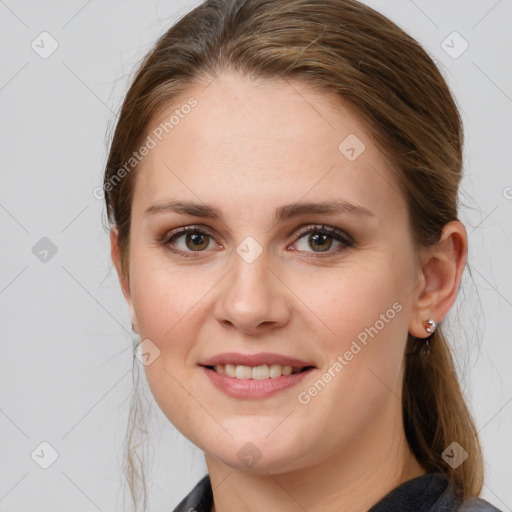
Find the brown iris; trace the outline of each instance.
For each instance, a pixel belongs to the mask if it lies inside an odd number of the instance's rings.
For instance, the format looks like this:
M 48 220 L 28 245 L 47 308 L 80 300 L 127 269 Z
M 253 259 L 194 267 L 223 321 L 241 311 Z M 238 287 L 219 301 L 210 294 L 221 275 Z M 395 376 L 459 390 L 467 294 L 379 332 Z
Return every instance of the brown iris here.
M 204 249 L 208 247 L 209 241 L 208 236 L 204 234 L 197 233 L 186 234 L 185 241 L 187 248 L 193 251 L 199 251 Z
M 310 235 L 309 240 L 310 243 L 313 248 L 321 249 L 317 252 L 322 252 L 329 249 L 332 243 L 332 236 L 325 234 L 315 233 Z

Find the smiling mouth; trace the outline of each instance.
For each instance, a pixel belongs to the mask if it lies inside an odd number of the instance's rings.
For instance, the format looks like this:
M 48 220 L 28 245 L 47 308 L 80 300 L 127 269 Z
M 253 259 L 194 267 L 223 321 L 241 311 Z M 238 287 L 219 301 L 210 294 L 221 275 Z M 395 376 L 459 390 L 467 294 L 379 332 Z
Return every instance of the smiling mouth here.
M 233 378 L 245 380 L 261 380 L 274 379 L 303 372 L 315 367 L 312 366 L 298 367 L 294 367 L 287 365 L 280 365 L 278 364 L 253 366 L 226 364 L 227 365 L 203 366 L 206 368 L 220 374 Z

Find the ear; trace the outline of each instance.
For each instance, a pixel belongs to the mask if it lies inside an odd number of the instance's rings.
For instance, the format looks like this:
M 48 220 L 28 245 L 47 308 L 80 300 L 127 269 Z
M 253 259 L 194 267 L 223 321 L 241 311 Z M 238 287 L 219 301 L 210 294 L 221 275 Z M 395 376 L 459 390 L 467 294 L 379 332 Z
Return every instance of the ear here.
M 409 332 L 413 337 L 424 338 L 431 336 L 425 329 L 425 321 L 431 318 L 438 324 L 446 316 L 456 299 L 467 259 L 468 244 L 466 229 L 460 221 L 451 221 L 444 226 L 439 242 L 434 246 L 426 250 L 422 257 L 422 264 L 419 281 L 415 291 L 415 295 L 409 327 Z
M 138 333 L 138 329 L 136 317 L 131 296 L 129 281 L 123 275 L 121 267 L 121 256 L 119 248 L 118 237 L 119 236 L 117 227 L 113 227 L 110 232 L 111 253 L 111 257 L 117 273 L 123 294 L 129 307 L 133 331 Z

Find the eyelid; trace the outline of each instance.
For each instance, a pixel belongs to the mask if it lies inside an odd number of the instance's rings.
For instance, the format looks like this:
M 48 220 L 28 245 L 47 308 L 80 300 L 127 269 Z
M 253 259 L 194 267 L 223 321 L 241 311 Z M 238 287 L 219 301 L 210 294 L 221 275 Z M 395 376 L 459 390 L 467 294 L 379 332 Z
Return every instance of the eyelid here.
M 345 244 L 349 246 L 353 245 L 355 242 L 352 237 L 342 230 L 333 226 L 322 224 L 313 224 L 305 224 L 294 230 L 290 235 L 288 244 L 289 244 L 301 238 L 306 234 L 315 233 L 319 232 L 324 233 L 335 235 Z
M 164 245 L 169 244 L 172 238 L 178 237 L 186 234 L 190 232 L 196 233 L 200 233 L 208 236 L 215 241 L 215 237 L 212 233 L 210 229 L 206 226 L 197 224 L 193 225 L 189 225 L 173 229 L 169 231 L 165 231 L 162 235 L 158 237 L 158 242 Z M 221 243 L 215 242 L 221 247 L 223 247 Z M 189 252 L 194 253 L 194 251 L 186 251 Z M 206 252 L 204 251 L 196 251 L 199 252 Z M 181 252 L 179 249 L 176 250 Z

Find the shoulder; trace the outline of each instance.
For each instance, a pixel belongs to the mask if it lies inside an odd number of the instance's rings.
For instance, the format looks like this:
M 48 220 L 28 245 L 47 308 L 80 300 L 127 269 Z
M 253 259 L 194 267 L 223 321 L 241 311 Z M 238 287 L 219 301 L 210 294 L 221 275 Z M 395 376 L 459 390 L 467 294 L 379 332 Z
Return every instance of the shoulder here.
M 448 480 L 445 475 L 438 473 L 435 475 L 444 479 L 446 487 L 432 508 L 428 509 L 431 512 L 499 512 L 503 512 L 482 498 L 475 496 L 463 499 L 459 492 L 455 488 Z
M 173 512 L 210 512 L 213 501 L 211 482 L 208 474 L 199 481 L 189 493 L 176 507 Z
M 492 504 L 481 498 L 474 497 L 466 499 L 462 502 L 458 510 L 461 512 L 502 512 L 497 508 L 492 505 Z

